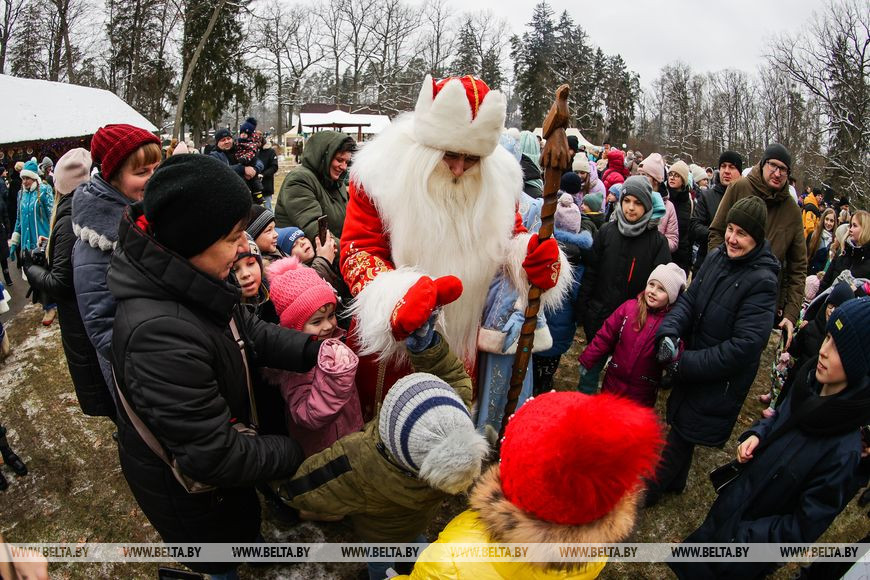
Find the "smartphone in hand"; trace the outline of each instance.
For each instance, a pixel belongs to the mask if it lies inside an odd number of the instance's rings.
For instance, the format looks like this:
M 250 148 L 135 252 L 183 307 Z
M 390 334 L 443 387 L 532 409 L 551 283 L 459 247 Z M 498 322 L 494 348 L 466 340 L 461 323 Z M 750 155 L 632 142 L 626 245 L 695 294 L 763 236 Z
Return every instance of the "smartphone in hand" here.
M 318 227 L 318 235 L 320 242 L 321 246 L 325 244 L 327 240 L 328 230 L 328 220 L 327 216 L 323 215 L 317 219 Z

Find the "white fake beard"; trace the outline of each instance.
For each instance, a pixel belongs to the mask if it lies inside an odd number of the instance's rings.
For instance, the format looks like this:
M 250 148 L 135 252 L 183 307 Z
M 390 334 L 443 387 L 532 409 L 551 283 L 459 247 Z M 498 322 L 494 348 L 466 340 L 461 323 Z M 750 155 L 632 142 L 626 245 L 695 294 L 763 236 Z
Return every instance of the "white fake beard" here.
M 433 151 L 434 158 L 421 165 L 413 164 L 410 179 L 425 180 L 425 185 L 419 183 L 405 190 L 406 196 L 402 203 L 391 205 L 386 221 L 390 234 L 393 257 L 397 266 L 417 266 L 433 278 L 455 274 L 463 283 L 463 292 L 459 299 L 444 308 L 444 337 L 459 357 L 469 363 L 475 360 L 478 331 L 489 287 L 499 267 L 504 261 L 507 244 L 513 227 L 514 201 L 506 191 L 499 192 L 500 179 L 489 179 L 485 158 L 456 179 L 442 159 L 443 152 Z M 427 166 L 432 168 L 427 179 L 419 173 Z M 402 180 L 403 175 L 397 175 L 397 183 L 409 183 Z

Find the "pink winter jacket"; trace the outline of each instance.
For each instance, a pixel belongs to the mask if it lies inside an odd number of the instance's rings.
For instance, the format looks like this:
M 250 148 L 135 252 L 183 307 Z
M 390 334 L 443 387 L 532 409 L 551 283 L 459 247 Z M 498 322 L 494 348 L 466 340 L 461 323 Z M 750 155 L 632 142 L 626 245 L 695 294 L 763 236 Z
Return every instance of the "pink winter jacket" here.
M 677 216 L 675 207 L 669 199 L 664 200 L 666 208 L 666 213 L 659 223 L 658 230 L 667 238 L 669 249 L 672 254 L 677 250 L 679 243 L 679 230 Z
M 580 364 L 587 369 L 592 367 L 601 360 L 612 354 L 611 360 L 607 367 L 601 391 L 623 396 L 650 407 L 655 406 L 657 391 L 662 375 L 662 368 L 656 360 L 655 334 L 669 308 L 654 312 L 649 310 L 645 326 L 639 332 L 634 328 L 638 307 L 636 298 L 625 302 L 610 315 L 591 343 L 586 348 L 579 358 Z
M 359 359 L 352 351 L 337 338 L 331 338 L 324 341 L 319 352 L 317 366 L 305 373 L 286 372 L 282 374 L 280 388 L 286 404 L 287 425 L 290 436 L 300 443 L 306 458 L 325 449 L 343 436 L 361 430 L 363 423 L 358 393 L 355 383 L 355 377 Z

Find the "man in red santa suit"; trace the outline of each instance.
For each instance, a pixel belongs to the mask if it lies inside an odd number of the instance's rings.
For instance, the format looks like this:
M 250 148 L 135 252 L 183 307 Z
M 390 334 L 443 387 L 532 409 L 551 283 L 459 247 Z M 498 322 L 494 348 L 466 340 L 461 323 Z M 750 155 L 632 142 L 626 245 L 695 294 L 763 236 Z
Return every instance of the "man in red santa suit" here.
M 436 326 L 453 351 L 463 360 L 472 377 L 477 353 L 477 337 L 489 286 L 501 268 L 525 297 L 530 282 L 543 289 L 542 306 L 552 309 L 562 301 L 571 282 L 570 267 L 553 239 L 539 242 L 536 234 L 526 233 L 516 209 L 523 183 L 521 167 L 509 151 L 497 145 L 504 128 L 506 101 L 501 92 L 489 89 L 486 83 L 469 75 L 436 81 L 426 76 L 413 112 L 402 115 L 355 155 L 350 177 L 349 197 L 340 250 L 341 271 L 354 297 L 351 343 L 362 358 L 356 378 L 365 419 L 371 418 L 389 388 L 400 377 L 410 372 L 402 341 L 427 323 L 437 308 L 444 307 Z

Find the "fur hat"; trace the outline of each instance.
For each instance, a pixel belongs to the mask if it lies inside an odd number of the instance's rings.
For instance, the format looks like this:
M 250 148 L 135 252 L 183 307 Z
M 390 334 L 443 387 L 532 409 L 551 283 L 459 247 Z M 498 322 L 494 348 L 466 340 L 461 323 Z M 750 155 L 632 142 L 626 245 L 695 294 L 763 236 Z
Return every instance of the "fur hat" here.
M 578 233 L 581 228 L 582 215 L 573 198 L 570 193 L 563 193 L 559 199 L 554 218 L 556 228 L 574 233 Z
M 832 336 L 844 368 L 849 383 L 859 384 L 870 372 L 870 352 L 866 347 L 870 339 L 870 298 L 864 297 L 846 301 L 833 312 L 826 326 L 826 332 Z
M 675 172 L 682 178 L 684 187 L 688 186 L 689 182 L 689 168 L 687 164 L 681 160 L 679 160 L 670 166 L 668 172 Z
M 90 179 L 90 173 L 92 162 L 90 152 L 83 148 L 74 148 L 65 153 L 58 161 L 54 174 L 54 184 L 56 192 L 60 195 L 65 195 L 71 193 L 80 185 Z
M 272 211 L 260 205 L 253 205 L 251 208 L 249 221 L 245 231 L 256 240 L 269 225 L 271 223 L 275 222 L 275 217 Z
M 327 304 L 336 304 L 337 300 L 333 287 L 319 276 L 315 270 L 300 263 L 296 257 L 278 259 L 266 268 L 270 287 L 270 296 L 280 320 L 281 326 L 300 331 L 315 312 Z
M 432 487 L 453 494 L 466 491 L 480 474 L 483 461 L 489 451 L 486 440 L 476 430 L 468 410 L 461 399 L 449 385 L 436 376 L 426 373 L 413 373 L 398 380 L 388 392 L 380 410 L 378 428 L 381 440 L 392 458 L 406 469 L 417 474 Z
M 624 181 L 621 193 L 620 201 L 624 196 L 633 196 L 638 199 L 648 213 L 652 208 L 652 189 L 650 184 L 646 178 L 637 175 L 630 177 Z
M 758 245 L 764 244 L 765 239 L 765 235 L 767 216 L 767 209 L 765 203 L 761 198 L 754 195 L 750 195 L 737 201 L 728 212 L 726 218 L 726 223 L 732 223 L 737 225 L 750 234 Z
M 210 156 L 192 155 L 177 155 L 169 158 L 160 165 L 146 184 L 143 205 L 144 214 L 156 240 L 166 247 L 187 258 L 197 255 L 221 238 L 229 234 L 237 224 L 249 215 L 251 206 L 250 191 L 244 181 L 226 164 Z
M 651 177 L 660 183 L 665 182 L 665 167 L 663 157 L 658 153 L 652 153 L 645 159 L 641 163 L 638 170 L 639 173 Z
M 293 247 L 298 240 L 304 237 L 304 231 L 299 228 L 288 226 L 290 227 L 276 228 L 278 235 L 277 245 L 279 249 L 289 256 L 291 254 Z
M 734 151 L 726 150 L 719 157 L 717 165 L 717 170 L 723 163 L 727 162 L 730 163 L 736 167 L 739 172 L 743 173 L 743 160 L 742 156 L 738 153 Z
M 435 149 L 485 157 L 495 150 L 504 127 L 506 100 L 500 91 L 490 90 L 484 81 L 468 75 L 461 77 L 449 77 L 437 82 L 428 74 L 423 82 L 414 111 L 414 136 L 419 143 Z
M 572 195 L 579 193 L 584 183 L 577 173 L 570 171 L 562 174 L 560 181 L 560 189 Z
M 587 156 L 584 152 L 580 152 L 575 154 L 572 165 L 572 170 L 575 172 L 581 172 L 590 173 L 590 164 Z
M 126 124 L 110 124 L 98 129 L 92 138 L 90 150 L 94 164 L 99 164 L 102 177 L 106 180 L 110 180 L 128 157 L 139 148 L 149 143 L 160 145 L 160 139 L 153 133 L 141 128 Z
M 35 157 L 25 163 L 20 171 L 20 177 L 24 178 L 28 177 L 40 183 L 41 183 L 41 179 L 39 173 L 38 167 Z
M 624 496 L 643 486 L 642 477 L 651 477 L 658 462 L 662 441 L 661 429 L 654 411 L 628 399 L 605 393 L 593 396 L 574 392 L 550 392 L 528 400 L 509 420 L 501 446 L 500 475 L 504 495 L 513 505 L 541 520 L 566 525 L 581 525 L 600 519 L 611 511 Z M 562 476 L 553 477 L 557 470 Z
M 678 297 L 680 292 L 686 288 L 687 279 L 686 274 L 676 263 L 671 262 L 666 264 L 660 264 L 653 270 L 648 278 L 648 281 L 655 280 L 662 284 L 668 296 L 669 304 L 674 304 Z
M 595 213 L 600 212 L 603 204 L 603 195 L 600 193 L 589 193 L 583 197 L 582 204 L 586 205 L 591 212 Z

